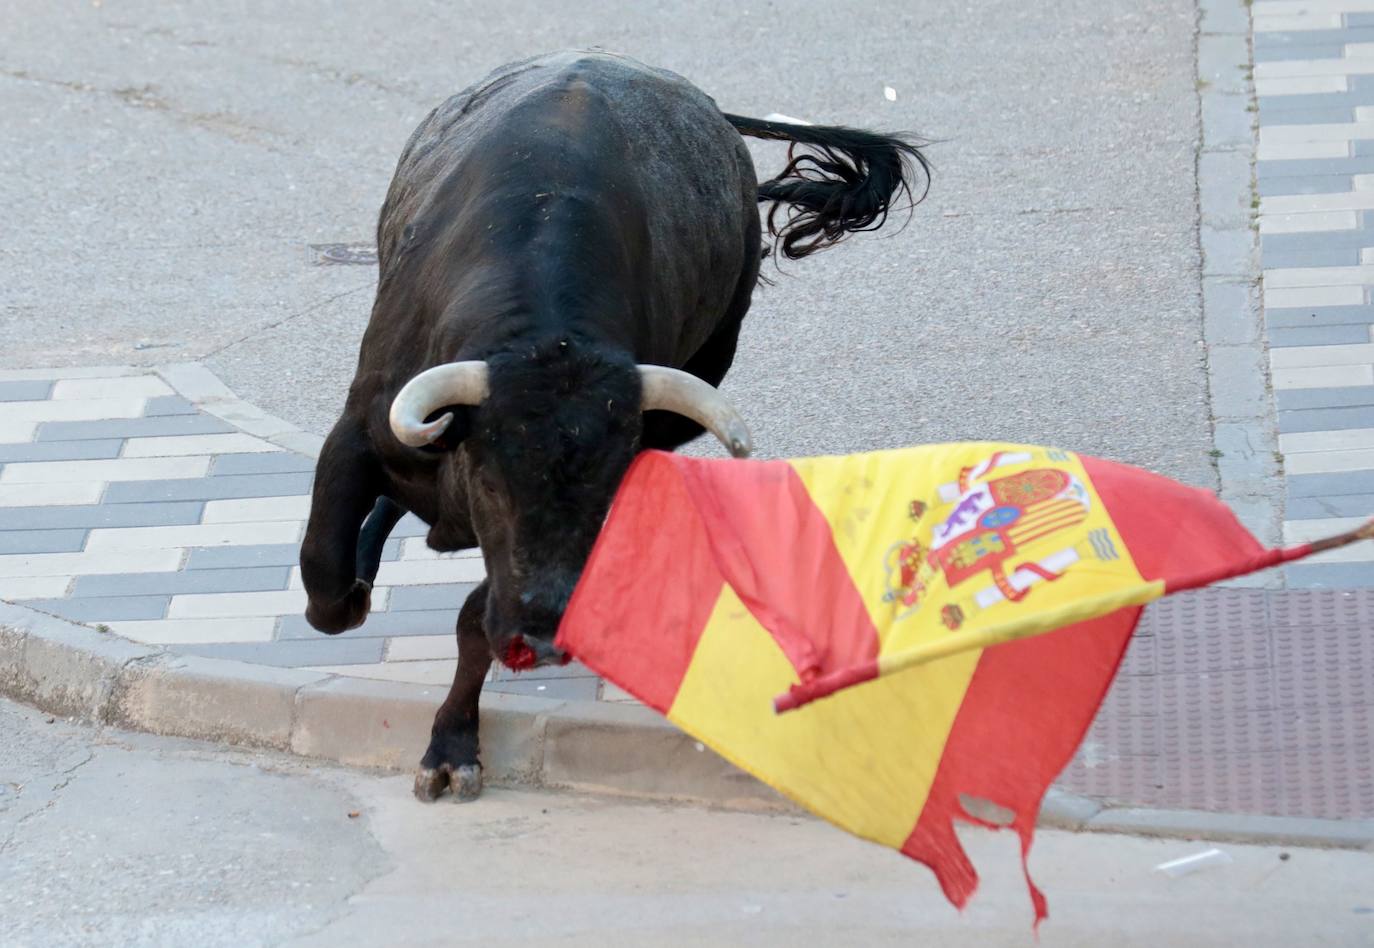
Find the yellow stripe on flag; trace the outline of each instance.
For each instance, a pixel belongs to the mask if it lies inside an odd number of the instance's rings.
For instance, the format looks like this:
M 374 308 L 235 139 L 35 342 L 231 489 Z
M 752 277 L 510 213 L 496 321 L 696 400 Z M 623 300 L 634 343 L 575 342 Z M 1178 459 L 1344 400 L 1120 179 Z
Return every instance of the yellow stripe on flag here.
M 899 849 L 912 830 L 928 796 L 948 735 L 982 652 L 969 651 L 894 679 L 882 679 L 846 690 L 792 714 L 774 715 L 771 698 L 796 681 L 795 671 L 774 640 L 727 585 L 719 597 L 669 712 L 669 719 L 710 746 L 728 760 L 757 775 L 800 804 L 821 813 L 847 831 Z

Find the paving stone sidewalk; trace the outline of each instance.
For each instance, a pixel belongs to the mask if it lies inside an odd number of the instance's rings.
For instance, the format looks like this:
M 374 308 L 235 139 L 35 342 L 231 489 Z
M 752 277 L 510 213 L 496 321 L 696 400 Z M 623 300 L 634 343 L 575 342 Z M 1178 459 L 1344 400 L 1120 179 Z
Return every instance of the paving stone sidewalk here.
M 459 605 L 484 573 L 476 552 L 441 556 L 424 546 L 425 525 L 411 516 L 400 522 L 387 544 L 373 597 L 373 613 L 364 628 L 340 637 L 326 637 L 307 626 L 297 558 L 310 500 L 314 459 L 242 431 L 223 419 L 199 409 L 156 375 L 117 368 L 67 375 L 24 372 L 0 373 L 0 594 L 0 598 L 79 622 L 103 626 L 134 641 L 171 646 L 190 654 L 445 686 L 452 678 L 456 647 L 453 630 Z M 579 665 L 520 675 L 495 668 L 490 689 L 574 699 L 624 698 Z
M 1256 167 L 1266 329 L 1282 459 L 1286 479 L 1284 538 L 1293 543 L 1334 532 L 1374 516 L 1374 217 L 1374 4 L 1366 0 L 1284 0 L 1253 4 L 1254 77 L 1258 102 L 1259 136 Z M 1374 553 L 1367 544 L 1287 569 L 1289 587 L 1374 588 Z
M 232 399 L 202 368 L 164 373 L 220 395 L 205 412 L 157 375 L 123 368 L 0 373 L 0 594 L 0 598 L 184 653 L 441 686 L 450 681 L 456 654 L 452 631 L 459 603 L 482 574 L 481 559 L 471 554 L 439 557 L 423 545 L 424 525 L 408 517 L 388 542 L 373 601 L 374 612 L 362 628 L 331 638 L 306 626 L 296 558 L 308 508 L 313 459 L 279 445 L 300 434 Z M 1374 638 L 1374 591 L 1220 589 L 1169 598 L 1147 610 L 1116 684 L 1061 786 L 1103 800 L 1161 807 L 1308 817 L 1374 818 Z M 624 693 L 576 665 L 520 675 L 494 669 L 488 688 L 562 699 L 628 700 Z M 224 418 L 236 418 L 260 434 L 246 432 Z

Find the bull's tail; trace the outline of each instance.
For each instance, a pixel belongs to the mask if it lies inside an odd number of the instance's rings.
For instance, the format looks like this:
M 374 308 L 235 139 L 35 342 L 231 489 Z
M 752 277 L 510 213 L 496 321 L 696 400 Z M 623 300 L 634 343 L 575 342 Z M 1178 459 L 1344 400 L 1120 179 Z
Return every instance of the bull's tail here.
M 757 119 L 728 114 L 724 115 L 743 136 L 793 142 L 787 165 L 779 176 L 759 184 L 759 202 L 774 202 L 768 217 L 769 231 L 780 241 L 782 253 L 792 259 L 803 257 L 840 241 L 849 233 L 877 229 L 885 222 L 894 200 L 901 194 L 911 198 L 912 206 L 925 197 L 930 184 L 930 164 L 910 136 L 887 135 L 845 127 L 796 124 Z M 912 181 L 918 165 L 923 182 L 919 196 L 913 196 Z M 776 215 L 785 204 L 789 210 L 780 227 Z M 798 154 L 797 145 L 809 146 L 808 150 Z

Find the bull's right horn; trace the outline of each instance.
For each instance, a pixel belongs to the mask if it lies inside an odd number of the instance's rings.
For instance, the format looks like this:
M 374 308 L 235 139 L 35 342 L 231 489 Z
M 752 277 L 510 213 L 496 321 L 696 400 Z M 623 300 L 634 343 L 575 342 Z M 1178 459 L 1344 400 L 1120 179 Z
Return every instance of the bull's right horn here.
M 663 366 L 639 365 L 642 385 L 642 410 L 666 410 L 682 415 L 700 424 L 709 431 L 737 458 L 747 457 L 752 452 L 752 438 L 744 420 L 726 398 L 713 386 L 688 372 Z
M 464 361 L 435 366 L 413 377 L 396 396 L 391 406 L 389 418 L 392 431 L 401 442 L 412 447 L 421 447 L 438 439 L 453 421 L 453 413 L 446 413 L 430 423 L 424 420 L 434 411 L 448 405 L 478 405 L 488 397 L 488 367 L 484 361 Z

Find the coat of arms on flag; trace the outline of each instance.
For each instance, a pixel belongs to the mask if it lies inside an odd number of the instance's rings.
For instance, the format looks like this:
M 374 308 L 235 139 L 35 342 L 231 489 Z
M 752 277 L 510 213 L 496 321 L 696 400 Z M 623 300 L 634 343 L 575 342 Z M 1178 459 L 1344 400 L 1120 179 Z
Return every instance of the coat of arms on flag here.
M 1213 495 L 1131 467 L 1052 448 L 1012 444 L 966 443 L 787 461 L 717 461 L 646 451 L 627 474 L 560 627 L 558 644 L 731 761 L 834 824 L 928 864 L 952 903 L 964 905 L 978 879 L 954 832 L 954 820 L 984 823 L 963 801 L 984 799 L 1009 811 L 1026 855 L 1043 795 L 1074 753 L 1111 683 L 1144 604 L 1168 593 L 1205 585 L 1374 535 L 1374 522 L 1343 536 L 1284 550 L 1265 550 Z M 1027 877 L 1038 922 L 1046 902 Z

